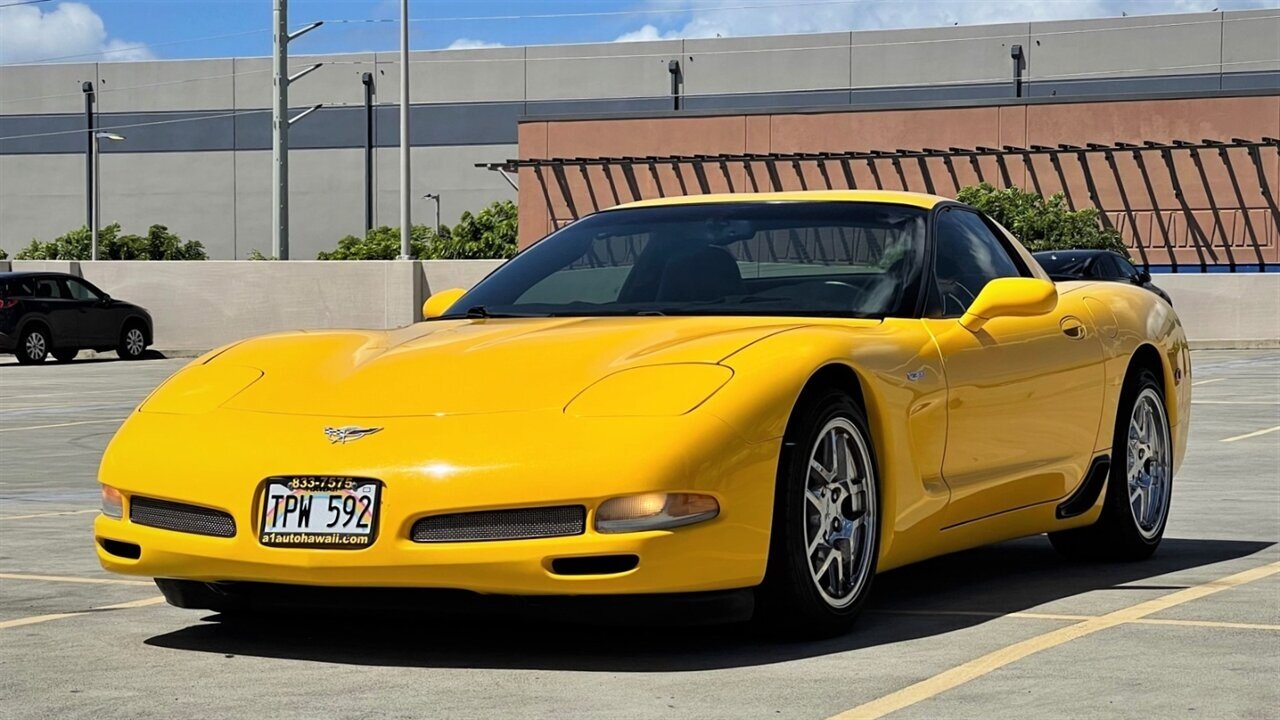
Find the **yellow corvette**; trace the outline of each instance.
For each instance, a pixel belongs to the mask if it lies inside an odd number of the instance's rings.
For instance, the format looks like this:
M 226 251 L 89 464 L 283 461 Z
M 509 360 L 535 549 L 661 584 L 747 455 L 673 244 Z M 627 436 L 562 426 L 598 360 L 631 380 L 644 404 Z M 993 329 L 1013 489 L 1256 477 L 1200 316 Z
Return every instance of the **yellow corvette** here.
M 1191 381 L 1187 341 L 1171 305 L 1141 288 L 1112 283 L 1052 282 L 1010 233 L 965 205 L 933 196 L 894 192 L 849 191 L 688 197 L 630 204 L 585 217 L 538 242 L 471 289 L 440 292 L 424 305 L 425 322 L 390 331 L 330 330 L 269 335 L 211 351 L 170 378 L 139 406 L 113 439 L 101 464 L 103 512 L 94 522 L 98 558 L 111 571 L 154 577 L 169 601 L 182 607 L 251 611 L 275 591 L 323 588 L 447 588 L 483 594 L 732 598 L 764 620 L 796 633 L 836 633 L 850 626 L 879 571 L 987 543 L 1046 532 L 1059 550 L 1077 557 L 1140 559 L 1153 553 L 1161 539 L 1187 434 Z

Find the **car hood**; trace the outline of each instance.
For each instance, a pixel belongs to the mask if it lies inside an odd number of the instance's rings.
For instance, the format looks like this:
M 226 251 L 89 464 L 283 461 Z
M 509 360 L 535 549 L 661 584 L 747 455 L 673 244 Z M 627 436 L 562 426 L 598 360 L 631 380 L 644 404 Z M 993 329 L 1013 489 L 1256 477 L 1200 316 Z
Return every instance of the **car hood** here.
M 648 365 L 679 363 L 715 363 L 760 339 L 804 324 L 792 318 L 693 317 L 629 317 L 625 318 L 536 318 L 430 321 L 391 331 L 316 331 L 279 334 L 242 342 L 217 355 L 209 364 L 253 367 L 263 376 L 223 404 L 226 409 L 350 418 L 490 413 L 562 408 L 588 385 L 619 370 Z

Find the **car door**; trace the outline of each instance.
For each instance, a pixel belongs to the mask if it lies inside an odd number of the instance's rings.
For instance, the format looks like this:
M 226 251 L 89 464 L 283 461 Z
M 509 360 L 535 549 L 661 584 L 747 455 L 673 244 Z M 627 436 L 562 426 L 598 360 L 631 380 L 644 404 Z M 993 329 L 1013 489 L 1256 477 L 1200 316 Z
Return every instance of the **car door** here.
M 80 343 L 82 347 L 109 347 L 117 344 L 119 337 L 122 318 L 118 317 L 120 312 L 109 307 L 103 294 L 79 279 L 70 277 L 63 279 L 68 292 L 68 296 L 78 312 L 78 319 Z
M 945 517 L 949 526 L 1064 497 L 1082 480 L 1092 458 L 1103 404 L 1102 346 L 1082 297 L 1071 293 L 1060 295 L 1055 311 L 1037 317 L 995 317 L 974 333 L 957 321 L 988 281 L 1000 277 L 1033 276 L 1032 271 L 994 227 L 973 211 L 952 206 L 936 215 L 934 265 L 925 322 L 940 348 L 948 387 L 948 422 L 943 474 L 952 494 Z
M 60 277 L 54 276 L 38 276 L 31 280 L 35 309 L 47 319 L 52 335 L 53 346 L 59 348 L 80 347 L 82 340 L 79 308 L 69 297 L 68 292 Z

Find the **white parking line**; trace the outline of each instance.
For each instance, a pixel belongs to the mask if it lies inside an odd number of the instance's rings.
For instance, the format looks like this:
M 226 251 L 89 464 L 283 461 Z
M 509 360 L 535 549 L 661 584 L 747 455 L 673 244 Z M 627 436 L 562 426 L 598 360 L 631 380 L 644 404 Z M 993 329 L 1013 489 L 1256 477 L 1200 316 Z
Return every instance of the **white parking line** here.
M 58 397 L 65 396 L 78 396 L 94 394 L 105 394 L 130 392 L 143 393 L 149 392 L 155 386 L 149 386 L 138 388 L 118 388 L 94 391 L 90 390 L 86 391 L 64 392 L 48 393 L 24 395 L 0 395 L 0 401 L 11 400 L 24 400 L 36 398 Z
M 89 614 L 94 612 L 136 608 L 165 603 L 164 597 L 152 597 L 145 599 L 99 607 L 84 611 L 50 614 L 21 618 L 0 622 L 0 630 L 6 629 Z
M 0 520 L 21 520 L 57 516 L 77 515 L 98 512 L 98 509 L 87 509 L 68 511 L 47 512 L 41 513 L 22 515 L 0 516 Z
M 1221 381 L 1227 378 L 1212 378 L 1208 379 L 1194 382 L 1192 384 L 1193 387 L 1212 383 Z
M 114 419 L 93 420 L 64 423 L 45 425 L 30 426 L 11 428 L 0 428 L 0 433 L 32 430 L 36 430 L 75 426 L 92 424 L 109 423 L 118 423 L 122 422 L 127 418 L 112 418 Z
M 1280 431 L 1280 426 L 1275 426 L 1269 428 L 1248 433 L 1223 439 L 1219 442 L 1234 442 L 1263 435 L 1274 432 Z
M 67 576 L 57 576 L 35 575 L 12 573 L 0 573 L 0 579 L 51 582 L 58 582 L 84 584 L 115 584 L 145 586 L 154 586 L 153 582 L 110 578 L 94 578 Z

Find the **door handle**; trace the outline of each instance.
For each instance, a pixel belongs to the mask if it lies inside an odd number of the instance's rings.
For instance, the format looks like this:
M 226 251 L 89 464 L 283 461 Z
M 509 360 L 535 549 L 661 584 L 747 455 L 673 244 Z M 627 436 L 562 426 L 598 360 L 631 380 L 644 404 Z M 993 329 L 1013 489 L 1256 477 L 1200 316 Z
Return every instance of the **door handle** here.
M 1063 333 L 1068 337 L 1074 339 L 1081 339 L 1085 337 L 1086 333 L 1086 329 L 1083 323 L 1077 318 L 1073 316 L 1066 316 L 1060 323 L 1060 327 Z

